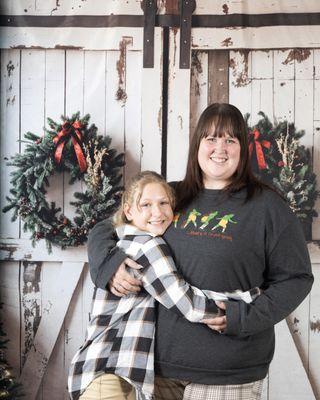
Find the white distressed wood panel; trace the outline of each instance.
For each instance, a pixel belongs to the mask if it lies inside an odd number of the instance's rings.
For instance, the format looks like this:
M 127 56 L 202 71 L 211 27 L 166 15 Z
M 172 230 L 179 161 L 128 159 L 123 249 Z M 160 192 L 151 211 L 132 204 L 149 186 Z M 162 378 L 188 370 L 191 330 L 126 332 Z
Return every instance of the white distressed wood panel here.
M 230 58 L 229 81 L 229 102 L 239 108 L 239 109 L 243 114 L 250 113 L 250 117 L 248 121 L 249 125 L 251 124 L 251 109 L 252 87 L 252 68 L 251 64 L 252 58 L 252 53 L 248 51 L 244 50 L 245 51 L 230 51 Z
M 21 321 L 20 308 L 19 281 L 20 267 L 19 262 L 5 262 L 1 261 L 0 266 L 0 301 L 3 305 L 0 310 L 1 320 L 3 323 L 3 331 L 7 334 L 10 341 L 7 345 L 7 348 L 5 353 L 7 361 L 12 368 L 13 375 L 17 378 L 20 374 L 21 365 L 20 354 L 20 325 Z
M 141 162 L 141 170 L 153 170 L 159 173 L 161 172 L 161 160 L 162 138 L 162 30 L 159 28 L 155 28 L 154 47 L 154 68 L 142 68 L 141 97 L 141 141 L 142 145 Z
M 305 135 L 301 138 L 300 142 L 312 150 L 313 142 L 313 120 L 314 106 L 313 101 L 314 97 L 313 92 L 314 92 L 313 73 L 313 51 L 305 50 L 302 52 L 306 54 L 300 60 L 300 56 L 296 56 L 294 61 L 295 69 L 295 124 L 297 129 L 305 129 Z
M 125 70 L 125 88 L 126 92 L 125 111 L 125 165 L 124 172 L 125 183 L 141 169 L 141 123 L 141 91 L 142 59 L 142 52 L 127 51 L 125 57 L 125 62 L 124 66 Z
M 61 122 L 60 118 L 65 112 L 65 50 L 47 50 L 45 53 L 45 102 L 44 106 L 45 110 L 44 121 L 44 126 L 48 129 L 50 129 L 47 122 L 48 117 L 57 122 Z M 63 192 L 63 178 L 62 174 L 55 174 L 49 179 L 50 186 L 46 198 L 48 202 L 54 201 L 57 205 L 63 209 L 63 201 L 64 197 Z
M 313 169 L 317 176 L 317 190 L 320 191 L 320 119 L 316 119 L 314 122 L 314 136 L 313 159 Z M 320 198 L 318 197 L 315 203 L 315 208 L 318 213 L 318 216 L 313 218 L 312 231 L 312 236 L 313 240 L 320 240 Z M 315 102 L 320 100 L 316 100 L 316 97 L 320 97 L 320 82 L 318 79 L 315 83 Z
M 313 113 L 314 111 L 313 119 L 314 117 L 313 128 L 314 141 L 313 154 L 313 169 L 317 176 L 320 177 L 320 112 L 320 50 L 315 48 L 314 53 L 314 108 Z M 320 212 L 319 215 L 313 219 L 312 234 L 313 240 L 320 240 Z M 317 198 L 315 207 L 318 212 L 320 211 L 320 198 Z M 317 189 L 320 190 L 320 180 L 318 177 L 317 184 Z
M 191 92 L 190 97 L 190 135 L 192 135 L 196 127 L 199 118 L 202 112 L 207 107 L 208 103 L 208 93 L 211 83 L 208 79 L 208 52 L 196 52 L 192 56 L 191 82 L 191 86 L 190 88 Z
M 295 97 L 294 74 L 294 62 L 285 63 L 289 56 L 290 50 L 281 51 L 275 50 L 273 53 L 274 59 L 274 63 L 273 67 L 274 73 L 274 98 L 273 111 L 274 119 L 279 122 L 286 120 L 289 122 L 294 122 L 294 101 Z
M 21 263 L 20 280 L 20 290 L 21 312 L 21 324 L 20 328 L 21 342 L 21 347 L 20 352 L 22 371 L 26 362 L 28 355 L 33 353 L 33 344 L 35 335 L 38 329 L 41 317 L 41 310 L 42 306 L 41 299 L 41 274 L 42 262 L 30 262 L 24 261 Z
M 309 370 L 309 346 L 310 324 L 310 294 L 287 319 L 288 325 L 293 339 L 305 370 L 308 374 Z
M 21 139 L 25 139 L 23 137 L 26 132 L 30 131 L 42 137 L 45 120 L 45 50 L 22 50 L 21 55 L 21 108 L 20 112 L 21 130 Z M 30 238 L 30 233 L 21 231 L 21 238 Z M 21 145 L 21 151 L 23 152 L 26 145 L 22 142 Z
M 82 118 L 85 114 L 85 105 L 84 107 L 85 99 L 85 51 L 66 50 L 65 83 L 65 110 L 64 114 L 68 117 L 70 117 L 75 113 L 79 111 Z M 73 195 L 74 191 L 81 192 L 82 188 L 81 182 L 77 181 L 71 186 L 69 182 L 70 177 L 68 173 L 64 173 L 63 180 L 64 199 L 63 204 L 63 211 L 71 220 L 75 215 L 74 207 L 70 206 L 70 201 L 74 200 Z M 93 122 L 91 118 L 90 123 Z
M 86 317 L 84 313 L 83 302 L 83 271 L 79 280 L 72 297 L 70 303 L 67 313 L 66 313 L 62 329 L 60 334 L 64 339 L 63 344 L 60 348 L 63 352 L 63 365 L 61 373 L 62 375 L 63 388 L 67 388 L 67 377 L 71 361 L 76 352 L 84 341 L 83 322 Z M 59 352 L 58 348 L 55 352 Z
M 283 0 L 275 2 L 271 2 L 267 0 L 252 1 L 250 0 L 239 1 L 223 0 L 207 1 L 209 0 L 197 0 L 197 7 L 194 14 L 235 14 L 247 14 L 280 13 L 290 13 L 319 12 L 320 8 L 318 0 L 310 0 L 306 1 L 296 0 Z
M 94 285 L 90 277 L 89 266 L 87 262 L 84 267 L 83 273 L 82 290 L 82 299 L 81 297 L 82 303 L 83 312 L 82 329 L 82 338 L 78 338 L 84 340 L 87 327 L 88 324 L 90 320 L 91 312 L 92 300 L 94 288 Z
M 312 150 L 313 144 L 313 81 L 310 79 L 305 79 L 303 80 L 295 80 L 295 126 L 297 130 L 303 129 L 305 131 L 305 135 L 300 139 L 300 143 Z
M 252 125 L 258 122 L 261 117 L 257 114 L 261 111 L 268 115 L 272 121 L 273 115 L 273 56 L 272 51 L 265 52 L 257 51 L 252 53 L 251 62 L 251 76 L 252 80 L 251 99 L 251 123 Z
M 10 27 L 0 27 L 0 48 L 32 48 L 37 47 L 49 49 L 63 49 L 68 48 L 82 50 L 107 50 L 105 49 L 115 50 L 119 49 L 119 44 L 124 37 L 130 38 L 132 42 L 132 46 L 131 50 L 141 50 L 143 47 L 143 28 L 114 27 L 110 28 L 84 28 L 74 27 L 68 28 L 60 27 L 54 28 L 28 28 L 20 27 L 16 28 Z M 42 32 L 39 35 L 39 29 Z
M 84 54 L 84 92 L 83 96 L 84 100 L 84 114 L 89 113 L 91 117 L 90 121 L 96 125 L 98 129 L 98 134 L 104 134 L 105 130 L 105 115 L 104 113 L 106 100 L 105 96 L 106 74 L 105 64 L 106 66 L 106 55 L 105 51 L 86 51 Z
M 48 252 L 44 241 L 37 242 L 36 246 L 32 248 L 31 241 L 26 238 L 24 239 L 3 239 L 0 243 L 0 260 L 11 261 L 19 260 L 28 261 L 62 261 L 60 260 L 69 261 L 87 261 L 87 253 L 86 246 L 79 246 L 75 248 L 70 248 L 63 250 L 61 248 L 54 246 L 52 248 L 52 253 L 48 254 Z
M 320 397 L 320 376 L 319 372 L 320 368 L 320 306 L 320 264 L 315 264 L 317 265 L 313 265 L 313 271 L 315 282 L 310 298 L 310 325 L 309 348 L 309 379 L 313 385 L 316 398 L 319 399 Z
M 41 321 L 33 342 L 34 352 L 29 352 L 28 356 L 23 368 L 20 379 L 25 391 L 27 400 L 35 398 L 42 380 L 44 373 L 58 336 L 71 299 L 83 268 L 83 263 L 71 262 L 64 262 L 61 266 L 59 275 L 57 280 L 60 284 L 56 289 L 50 303 L 52 304 L 51 308 L 49 302 L 43 306 L 48 309 L 48 313 L 43 314 Z M 65 279 L 65 271 L 68 270 L 68 279 Z M 63 298 L 64 302 L 60 302 L 61 298 Z M 28 384 L 33 381 L 32 385 Z
M 37 397 L 37 400 L 43 400 L 47 399 L 54 400 L 61 400 L 61 390 L 63 386 L 63 382 L 65 381 L 64 364 L 64 335 L 60 335 L 55 345 L 51 355 L 40 386 Z M 61 263 L 55 262 L 48 262 L 43 264 L 41 271 L 41 318 L 46 318 L 47 315 L 51 315 L 53 305 L 52 300 L 55 296 L 55 292 L 58 290 L 57 286 L 62 284 L 56 279 L 61 273 Z M 65 270 L 64 272 L 66 276 L 69 271 Z
M 14 168 L 6 165 L 7 161 L 16 153 L 19 153 L 20 146 L 19 141 L 20 136 L 19 119 L 20 87 L 20 50 L 1 50 L 1 68 L 0 103 L 1 116 L 0 123 L 1 129 L 0 136 L 0 154 L 1 166 L 0 197 L 0 211 L 6 204 L 6 196 L 9 196 L 10 188 L 9 183 L 11 178 L 10 175 Z M 3 214 L 1 210 L 0 226 L 0 231 L 1 237 L 18 237 L 19 233 L 19 219 L 11 223 L 12 211 Z
M 7 0 L 2 0 L 1 9 L 5 15 L 85 15 L 99 15 L 122 14 L 143 14 L 140 3 L 140 0 L 123 0 L 93 1 L 95 2 L 79 0 L 35 0 L 21 0 L 17 1 Z
M 315 48 L 320 46 L 320 26 L 314 25 L 307 28 L 303 26 L 275 26 L 252 28 L 241 28 L 237 29 L 223 28 L 194 28 L 192 31 L 192 47 L 198 50 L 221 49 L 226 49 L 226 47 L 230 49 L 263 49 L 296 48 Z M 11 39 L 10 43 L 14 43 Z
M 119 88 L 119 82 L 121 79 L 121 74 L 118 68 L 118 64 L 120 57 L 120 51 L 107 51 L 106 69 L 107 73 L 106 90 L 106 108 L 105 112 L 106 116 L 106 134 L 112 138 L 112 147 L 122 154 L 124 151 L 124 109 L 122 101 L 116 99 Z
M 272 400 L 296 400 L 315 400 L 307 375 L 304 369 L 300 358 L 285 320 L 276 325 L 276 346 L 274 358 L 271 364 L 269 374 L 269 399 Z
M 190 69 L 179 69 L 179 51 L 177 44 L 180 40 L 180 33 L 176 30 L 170 29 L 169 66 L 169 78 L 168 111 L 168 129 L 167 152 L 167 180 L 172 181 L 181 180 L 184 176 L 186 167 L 189 143 L 190 105 Z

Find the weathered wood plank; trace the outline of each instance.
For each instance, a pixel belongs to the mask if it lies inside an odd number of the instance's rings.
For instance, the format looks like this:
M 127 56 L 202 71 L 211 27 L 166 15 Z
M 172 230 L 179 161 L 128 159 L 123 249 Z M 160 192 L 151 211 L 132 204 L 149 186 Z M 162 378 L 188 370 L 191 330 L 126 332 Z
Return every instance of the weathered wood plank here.
M 273 117 L 273 62 L 272 51 L 252 51 L 251 74 L 252 81 L 251 104 L 251 124 L 254 125 L 262 117 L 257 114 L 262 110 L 272 121 Z
M 269 400 L 288 400 L 311 400 L 315 399 L 314 395 L 311 388 L 309 380 L 305 371 L 289 330 L 285 320 L 276 325 L 276 346 L 274 358 L 269 371 Z
M 290 0 L 274 2 L 271 2 L 267 0 L 260 0 L 256 2 L 248 0 L 242 1 L 233 1 L 217 0 L 213 1 L 203 0 L 197 0 L 197 6 L 195 14 L 247 14 L 245 13 L 251 14 L 278 13 L 276 12 L 288 13 L 311 12 L 319 12 L 319 2 L 316 0 L 309 0 L 305 4 L 299 0 Z
M 106 99 L 106 93 L 105 89 L 106 85 L 106 55 L 105 51 L 86 51 L 84 54 L 84 65 L 83 88 L 83 106 L 85 114 L 89 113 L 91 117 L 90 121 L 96 125 L 98 129 L 98 133 L 103 135 L 105 132 L 106 121 L 104 112 L 101 111 L 105 109 Z M 80 77 L 80 83 L 82 78 Z
M 275 50 L 273 53 L 274 86 L 274 94 L 273 111 L 274 119 L 280 122 L 284 120 L 290 122 L 294 122 L 294 101 L 295 97 L 294 86 L 294 64 L 291 62 L 286 63 L 286 60 L 288 60 L 290 50 L 282 51 Z
M 126 164 L 124 168 L 125 174 L 125 183 L 141 169 L 141 154 L 142 150 L 141 141 L 141 92 L 142 60 L 142 52 L 126 51 L 124 69 L 125 67 L 125 88 L 126 92 L 125 111 L 125 160 Z
M 0 27 L 0 48 L 31 48 L 56 49 L 98 50 L 119 50 L 119 45 L 124 37 L 130 38 L 132 44 L 130 50 L 142 50 L 143 46 L 143 41 L 142 28 L 127 28 L 123 27 L 101 28 L 81 28 L 75 27 L 69 28 L 26 28 Z M 42 31 L 40 36 L 39 29 Z
M 314 86 L 313 79 L 313 52 L 306 49 L 295 50 L 292 57 L 294 61 L 295 69 L 295 124 L 297 129 L 305 129 L 305 135 L 300 139 L 300 143 L 312 149 L 313 145 L 313 116 L 314 112 L 313 95 Z
M 125 109 L 122 102 L 117 94 L 120 89 L 120 83 L 123 78 L 123 72 L 118 60 L 121 60 L 121 55 L 120 51 L 107 51 L 106 70 L 107 77 L 106 84 L 106 134 L 112 138 L 112 147 L 116 149 L 120 153 L 124 152 L 124 118 Z
M 59 333 L 71 299 L 83 268 L 84 263 L 78 262 L 63 262 L 61 267 L 60 274 L 57 280 L 59 284 L 56 289 L 52 298 L 44 307 L 49 311 L 43 314 L 39 327 L 32 346 L 34 351 L 29 353 L 21 374 L 20 380 L 24 387 L 26 395 L 26 399 L 34 399 L 39 388 L 51 354 Z M 68 279 L 65 279 L 65 271 L 68 270 Z M 63 303 L 60 298 L 64 299 Z M 29 385 L 31 381 L 33 384 Z
M 21 363 L 23 367 L 30 351 L 32 352 L 34 338 L 38 329 L 41 317 L 41 291 L 40 293 L 41 282 L 40 275 L 41 277 L 42 262 L 33 262 L 23 261 L 20 277 L 20 286 L 21 308 L 22 322 L 20 330 L 21 338 Z
M 20 281 L 19 283 L 20 266 L 19 262 L 2 262 L 0 264 L 0 295 L 2 306 L 0 311 L 1 315 L 1 320 L 3 323 L 3 330 L 8 336 L 9 341 L 5 353 L 7 361 L 12 368 L 12 374 L 16 377 L 20 376 L 21 366 L 21 361 L 20 356 L 21 352 L 20 341 L 20 329 L 21 325 L 20 304 Z
M 47 399 L 54 400 L 61 400 L 61 392 L 62 384 L 65 380 L 64 368 L 64 333 L 62 329 L 52 352 L 37 395 L 37 400 L 43 400 Z M 62 262 L 49 262 L 47 263 L 43 263 L 41 273 L 41 318 L 45 315 L 51 312 L 52 300 L 57 287 L 60 283 L 57 280 L 61 273 Z M 64 271 L 66 276 L 68 271 Z
M 317 265 L 313 265 L 313 272 L 315 281 L 310 297 L 310 315 L 309 336 L 308 340 L 309 344 L 309 378 L 313 386 L 314 392 L 317 399 L 320 399 L 320 377 L 319 373 L 320 367 L 320 344 L 319 346 L 320 338 L 320 276 L 320 264 L 315 264 Z
M 251 62 L 252 58 L 252 52 L 246 50 L 240 51 L 230 51 L 229 86 L 229 102 L 239 108 L 239 109 L 243 114 L 250 113 L 251 116 L 252 80 L 251 76 L 252 74 Z M 251 118 L 250 116 L 248 123 L 251 124 Z
M 319 47 L 320 43 L 320 26 L 308 26 L 308 28 L 301 26 L 276 26 L 272 27 L 246 28 L 235 29 L 221 28 L 194 28 L 192 31 L 192 44 L 193 48 L 198 50 L 221 49 L 226 49 L 227 46 L 230 49 L 269 49 L 294 48 L 298 47 L 303 48 L 312 48 Z
M 208 102 L 209 104 L 217 102 L 228 103 L 229 99 L 229 51 L 225 50 L 213 50 L 208 53 L 209 62 L 208 71 L 208 81 L 209 85 Z
M 170 29 L 169 78 L 168 114 L 168 129 L 167 152 L 167 179 L 170 181 L 180 180 L 184 177 L 186 166 L 189 143 L 190 99 L 190 69 L 179 69 L 179 52 L 177 48 L 177 44 L 180 40 L 180 33 L 175 29 Z
M 65 0 L 61 1 L 51 0 L 39 0 L 35 1 L 31 0 L 21 0 L 17 2 L 13 2 L 9 0 L 2 0 L 2 12 L 6 15 L 71 15 L 102 15 L 121 14 L 138 15 L 143 13 L 141 7 L 140 0 L 109 0 L 106 2 L 100 1 L 92 3 L 81 0 Z
M 0 88 L 1 92 L 0 101 L 1 118 L 0 144 L 1 175 L 0 186 L 0 211 L 7 203 L 6 198 L 9 194 L 10 190 L 10 174 L 14 168 L 6 165 L 7 161 L 16 153 L 19 153 L 19 140 L 20 136 L 19 121 L 20 87 L 20 50 L 1 50 L 1 83 Z M 0 233 L 1 237 L 18 237 L 19 233 L 19 220 L 11 222 L 12 211 L 5 214 L 1 212 L 0 225 Z
M 29 239 L 8 239 L 0 241 L 0 260 L 13 261 L 62 261 L 60 260 L 69 261 L 80 261 L 87 262 L 87 250 L 85 245 L 74 248 L 70 248 L 63 250 L 60 248 L 53 246 L 51 255 L 50 253 L 49 255 L 44 241 L 42 240 L 35 245 L 37 246 L 33 248 Z
M 162 30 L 159 28 L 155 28 L 154 49 L 154 68 L 146 68 L 142 69 L 141 108 L 141 143 L 142 147 L 141 160 L 141 170 L 153 170 L 159 173 L 161 172 L 161 156 L 162 142 L 161 138 L 162 130 Z
M 71 117 L 74 113 L 79 112 L 81 117 L 86 113 L 84 109 L 85 97 L 85 51 L 66 50 L 65 81 L 65 112 L 66 116 Z M 62 211 L 72 220 L 75 215 L 75 211 L 74 207 L 70 205 L 70 201 L 74 200 L 73 193 L 82 191 L 82 183 L 77 181 L 70 187 L 69 182 L 70 177 L 68 173 L 63 173 L 63 186 L 64 198 Z M 90 123 L 94 122 L 91 118 Z
M 24 134 L 29 131 L 42 137 L 45 120 L 45 50 L 22 50 L 21 55 L 21 105 L 20 114 L 21 138 L 24 139 Z M 20 234 L 22 238 L 30 237 L 30 234 L 21 230 Z M 21 145 L 21 152 L 23 152 L 25 148 L 25 144 L 22 140 Z
M 60 118 L 65 112 L 65 50 L 47 50 L 45 53 L 45 101 L 44 108 L 45 116 L 44 124 L 47 129 L 50 129 L 47 122 L 48 117 L 58 122 L 62 122 Z M 57 205 L 63 209 L 63 202 L 64 198 L 63 193 L 63 174 L 55 174 L 50 177 L 50 187 L 46 196 L 48 203 L 54 201 Z
M 212 87 L 212 83 L 209 77 L 209 69 L 210 69 L 208 52 L 196 50 L 192 52 L 191 74 L 190 97 L 190 139 L 193 134 L 197 124 L 199 118 L 202 112 L 207 106 L 211 102 L 208 100 L 210 88 Z

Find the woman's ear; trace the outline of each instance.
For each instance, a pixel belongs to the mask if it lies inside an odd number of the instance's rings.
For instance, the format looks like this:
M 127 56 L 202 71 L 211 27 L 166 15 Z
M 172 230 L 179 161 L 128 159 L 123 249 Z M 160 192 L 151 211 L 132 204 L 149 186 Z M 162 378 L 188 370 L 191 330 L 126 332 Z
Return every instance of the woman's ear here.
M 125 215 L 128 221 L 132 221 L 133 218 L 131 212 L 131 208 L 128 203 L 125 203 L 123 209 Z

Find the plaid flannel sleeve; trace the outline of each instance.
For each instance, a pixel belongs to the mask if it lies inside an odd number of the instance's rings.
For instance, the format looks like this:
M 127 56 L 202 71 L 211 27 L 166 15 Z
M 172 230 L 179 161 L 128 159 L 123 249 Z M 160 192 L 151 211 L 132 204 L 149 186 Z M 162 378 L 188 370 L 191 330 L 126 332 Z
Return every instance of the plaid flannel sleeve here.
M 209 299 L 210 291 L 206 291 L 206 294 L 199 289 L 187 283 L 178 273 L 172 257 L 169 248 L 162 238 L 156 236 L 143 244 L 139 256 L 136 260 L 143 268 L 135 272 L 142 281 L 146 291 L 160 303 L 165 307 L 171 310 L 192 322 L 199 322 L 206 317 L 213 317 L 218 315 L 218 308 L 213 300 Z

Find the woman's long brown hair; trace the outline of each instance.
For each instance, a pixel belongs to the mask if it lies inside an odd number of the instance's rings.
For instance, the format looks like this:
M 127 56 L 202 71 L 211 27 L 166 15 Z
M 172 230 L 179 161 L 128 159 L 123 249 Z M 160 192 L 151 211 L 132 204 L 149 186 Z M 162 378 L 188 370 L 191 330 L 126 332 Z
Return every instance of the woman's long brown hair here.
M 231 179 L 231 183 L 222 190 L 227 196 L 245 187 L 247 188 L 247 201 L 255 194 L 257 190 L 261 190 L 264 185 L 254 177 L 250 164 L 247 126 L 241 113 L 235 106 L 225 103 L 215 103 L 208 106 L 201 115 L 190 143 L 186 173 L 184 179 L 176 185 L 177 202 L 176 211 L 183 210 L 197 196 L 200 191 L 204 189 L 202 172 L 198 162 L 198 152 L 201 140 L 205 137 L 212 133 L 212 128 L 214 128 L 214 136 L 218 137 L 222 137 L 227 134 L 238 139 L 240 143 L 240 159 L 238 167 Z

